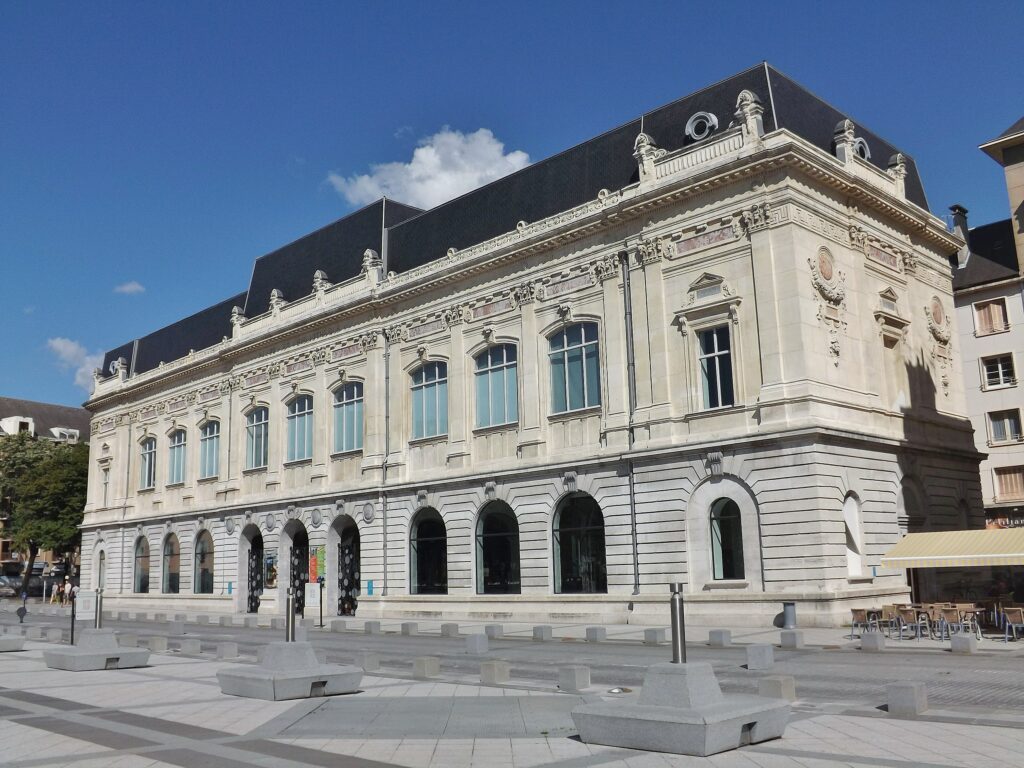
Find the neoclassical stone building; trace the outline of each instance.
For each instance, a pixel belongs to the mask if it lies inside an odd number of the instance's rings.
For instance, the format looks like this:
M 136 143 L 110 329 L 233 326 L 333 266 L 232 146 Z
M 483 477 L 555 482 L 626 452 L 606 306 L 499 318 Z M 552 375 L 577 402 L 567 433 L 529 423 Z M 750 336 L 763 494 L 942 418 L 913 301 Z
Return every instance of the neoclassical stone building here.
M 905 572 L 880 569 L 878 558 L 908 530 L 981 525 L 978 460 L 965 410 L 948 259 L 963 244 L 929 213 L 914 160 L 767 65 L 759 65 L 428 212 L 382 200 L 258 260 L 245 293 L 108 353 L 91 399 L 93 471 L 83 533 L 84 583 L 104 586 L 109 605 L 281 613 L 287 586 L 325 577 L 326 612 L 493 618 L 664 621 L 668 581 L 686 582 L 689 619 L 768 622 L 785 600 L 796 600 L 804 623 L 833 624 L 854 607 L 894 600 L 908 592 Z

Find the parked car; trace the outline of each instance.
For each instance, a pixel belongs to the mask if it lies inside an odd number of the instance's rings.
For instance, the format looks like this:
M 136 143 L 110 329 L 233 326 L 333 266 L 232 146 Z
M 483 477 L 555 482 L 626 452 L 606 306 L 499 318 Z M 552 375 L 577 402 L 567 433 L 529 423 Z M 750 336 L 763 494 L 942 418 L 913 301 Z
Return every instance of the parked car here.
M 18 596 L 17 585 L 14 580 L 6 576 L 0 576 L 0 598 L 13 598 Z

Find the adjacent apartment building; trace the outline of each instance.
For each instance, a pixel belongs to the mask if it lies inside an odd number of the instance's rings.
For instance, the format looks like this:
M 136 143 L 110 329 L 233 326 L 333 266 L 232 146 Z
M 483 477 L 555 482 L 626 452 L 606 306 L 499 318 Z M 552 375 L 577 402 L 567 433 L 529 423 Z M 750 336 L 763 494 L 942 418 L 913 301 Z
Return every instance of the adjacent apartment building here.
M 1024 253 L 1024 117 L 1000 135 L 980 148 L 1004 168 L 1011 217 L 973 228 L 967 227 L 967 211 L 961 206 L 952 207 L 956 229 L 967 238 L 954 263 L 954 287 L 964 365 L 968 412 L 974 426 L 977 448 L 988 455 L 981 465 L 981 483 L 988 527 L 1024 527 L 1024 432 L 1020 421 L 1024 400 L 1017 373 L 1024 360 L 1024 295 L 1020 256 Z
M 83 583 L 103 587 L 111 605 L 281 613 L 289 587 L 303 610 L 306 585 L 325 578 L 326 613 L 665 621 L 669 581 L 686 583 L 689 617 L 764 624 L 788 601 L 798 602 L 802 622 L 829 625 L 849 616 L 848 607 L 900 600 L 909 593 L 904 572 L 879 568 L 880 557 L 907 531 L 982 525 L 978 462 L 965 402 L 949 261 L 963 243 L 930 213 L 915 162 L 907 154 L 765 63 L 735 75 L 427 212 L 384 199 L 256 260 L 247 288 L 210 308 L 109 351 L 87 407 L 93 414 L 92 472 L 83 533 Z

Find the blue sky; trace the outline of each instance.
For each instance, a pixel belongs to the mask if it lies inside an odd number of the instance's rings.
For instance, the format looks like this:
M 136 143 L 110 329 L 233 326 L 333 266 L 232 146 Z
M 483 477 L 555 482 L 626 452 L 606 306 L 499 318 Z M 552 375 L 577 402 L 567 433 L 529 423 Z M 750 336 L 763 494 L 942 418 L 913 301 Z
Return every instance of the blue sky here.
M 0 11 L 0 279 L 4 299 L 0 338 L 0 394 L 77 405 L 85 399 L 84 375 L 96 354 L 245 289 L 255 258 L 339 217 L 376 190 L 401 190 L 428 200 L 552 154 L 764 59 L 916 157 L 933 211 L 942 215 L 954 201 L 969 207 L 973 225 L 1009 216 L 1001 168 L 976 149 L 1024 114 L 1020 90 L 1024 3 L 606 3 L 592 2 L 430 3 L 5 3 Z

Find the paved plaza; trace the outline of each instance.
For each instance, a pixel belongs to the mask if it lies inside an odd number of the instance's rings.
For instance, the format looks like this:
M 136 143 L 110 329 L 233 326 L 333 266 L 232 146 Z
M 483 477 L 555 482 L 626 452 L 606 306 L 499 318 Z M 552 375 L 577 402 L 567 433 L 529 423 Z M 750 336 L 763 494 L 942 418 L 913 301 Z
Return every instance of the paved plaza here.
M 553 626 L 553 642 L 533 643 L 529 625 L 505 623 L 503 639 L 493 639 L 486 655 L 466 654 L 464 638 L 441 637 L 439 622 L 419 621 L 417 636 L 401 635 L 399 620 L 381 620 L 382 634 L 365 635 L 362 621 L 350 621 L 345 632 L 308 629 L 319 656 L 330 662 L 352 663 L 367 649 L 380 654 L 381 670 L 367 673 L 357 695 L 272 703 L 221 695 L 216 679 L 218 643 L 237 642 L 244 661 L 253 661 L 259 647 L 282 636 L 278 630 L 188 622 L 185 636 L 168 636 L 168 625 L 149 619 L 105 622 L 128 643 L 167 636 L 170 651 L 152 654 L 150 665 L 141 669 L 74 673 L 46 669 L 41 652 L 54 644 L 29 640 L 24 652 L 0 654 L 0 764 L 7 768 L 46 766 L 330 766 L 368 768 L 375 766 L 764 766 L 1018 766 L 1024 747 L 1024 645 L 985 639 L 974 656 L 953 656 L 939 641 L 893 641 L 883 653 L 865 654 L 844 630 L 807 629 L 805 649 L 775 649 L 775 665 L 765 672 L 745 669 L 746 643 L 778 643 L 778 630 L 733 629 L 734 648 L 708 648 L 706 627 L 690 627 L 689 659 L 712 662 L 725 691 L 752 693 L 764 675 L 793 675 L 798 696 L 785 737 L 706 759 L 585 745 L 577 737 L 569 712 L 586 698 L 627 699 L 635 696 L 647 665 L 667 659 L 669 647 L 643 645 L 643 627 L 608 627 L 608 641 L 585 643 L 582 625 Z M 926 683 L 930 710 L 911 720 L 886 716 L 886 685 L 900 680 Z M 570 663 L 590 666 L 593 686 L 578 695 L 557 690 L 557 669 Z M 480 685 L 480 662 L 501 659 L 512 666 L 508 685 Z M 441 676 L 430 680 L 413 680 L 413 658 L 432 655 L 440 660 Z M 30 612 L 26 627 L 62 628 L 67 642 L 68 619 Z M 0 611 L 0 628 L 12 633 L 22 629 L 11 612 Z M 182 639 L 200 640 L 200 653 L 188 655 L 177 650 Z M 483 632 L 485 626 L 462 623 L 462 634 Z

